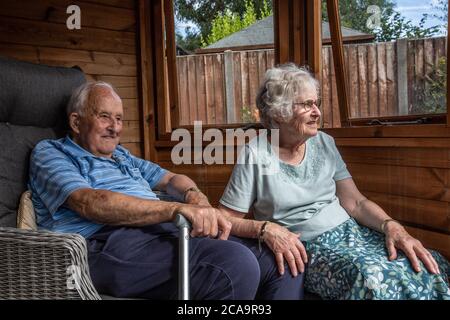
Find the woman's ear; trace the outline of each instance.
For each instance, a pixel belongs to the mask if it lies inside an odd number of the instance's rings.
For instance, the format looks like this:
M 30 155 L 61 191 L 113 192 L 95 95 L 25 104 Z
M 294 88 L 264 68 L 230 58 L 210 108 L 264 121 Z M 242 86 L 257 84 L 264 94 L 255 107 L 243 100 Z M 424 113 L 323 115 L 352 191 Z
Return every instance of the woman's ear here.
M 80 130 L 79 131 L 80 119 L 80 115 L 77 113 L 71 113 L 69 116 L 69 124 L 71 129 L 74 133 L 79 134 Z

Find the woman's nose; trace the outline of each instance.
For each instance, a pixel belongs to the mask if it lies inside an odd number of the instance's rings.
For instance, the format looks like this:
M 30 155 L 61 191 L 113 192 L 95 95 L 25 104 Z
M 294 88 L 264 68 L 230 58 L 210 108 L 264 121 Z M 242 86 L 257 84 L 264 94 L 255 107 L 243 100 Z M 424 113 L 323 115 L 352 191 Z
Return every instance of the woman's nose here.
M 320 117 L 321 113 L 321 112 L 318 106 L 314 104 L 313 108 L 311 110 L 311 116 L 318 117 Z

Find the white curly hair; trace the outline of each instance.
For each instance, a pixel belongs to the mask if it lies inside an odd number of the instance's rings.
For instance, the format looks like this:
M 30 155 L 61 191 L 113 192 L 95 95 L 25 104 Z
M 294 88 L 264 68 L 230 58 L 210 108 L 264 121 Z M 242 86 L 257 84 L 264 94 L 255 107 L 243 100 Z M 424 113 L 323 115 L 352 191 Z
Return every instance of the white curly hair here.
M 308 88 L 314 87 L 319 95 L 319 83 L 309 71 L 304 67 L 299 67 L 292 63 L 287 63 L 267 70 L 265 76 L 264 81 L 259 90 L 256 99 L 256 105 L 259 110 L 261 122 L 268 129 L 278 128 L 278 123 L 285 123 L 290 121 L 293 115 L 292 102 L 300 93 Z

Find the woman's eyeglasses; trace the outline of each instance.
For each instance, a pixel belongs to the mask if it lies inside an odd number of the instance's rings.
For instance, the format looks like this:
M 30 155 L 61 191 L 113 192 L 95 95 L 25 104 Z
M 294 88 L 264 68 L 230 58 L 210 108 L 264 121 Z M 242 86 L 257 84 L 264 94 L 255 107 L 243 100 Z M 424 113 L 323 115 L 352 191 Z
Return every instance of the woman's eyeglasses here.
M 321 105 L 321 99 L 316 99 L 318 100 L 307 100 L 303 102 L 293 102 L 293 106 L 299 106 L 303 108 L 306 112 L 310 111 L 313 107 L 314 106 L 318 107 L 318 109 Z

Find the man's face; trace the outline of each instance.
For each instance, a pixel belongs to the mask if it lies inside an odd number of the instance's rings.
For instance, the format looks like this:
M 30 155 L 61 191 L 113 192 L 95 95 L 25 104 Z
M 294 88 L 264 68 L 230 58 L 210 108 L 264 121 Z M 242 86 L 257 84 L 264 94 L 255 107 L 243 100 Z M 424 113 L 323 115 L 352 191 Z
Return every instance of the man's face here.
M 102 87 L 97 87 L 92 90 L 88 99 L 88 106 L 86 107 L 82 116 L 75 114 L 73 121 L 71 115 L 71 125 L 74 132 L 74 141 L 82 147 L 96 156 L 105 157 L 111 157 L 120 140 L 120 134 L 122 130 L 123 109 L 121 99 L 114 93 L 110 89 Z

